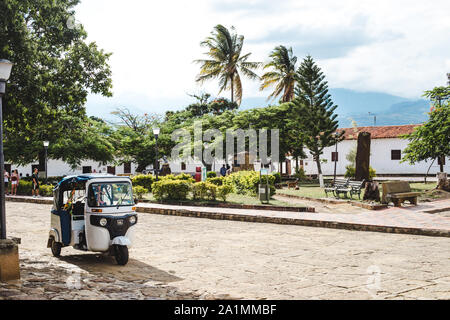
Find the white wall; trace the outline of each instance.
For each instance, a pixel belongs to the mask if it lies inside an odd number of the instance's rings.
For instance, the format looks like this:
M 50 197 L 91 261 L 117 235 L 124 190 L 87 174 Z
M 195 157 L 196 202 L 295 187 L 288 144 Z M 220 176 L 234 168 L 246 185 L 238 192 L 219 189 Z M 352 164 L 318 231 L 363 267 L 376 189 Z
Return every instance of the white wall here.
M 377 174 L 425 174 L 427 171 L 432 161 L 424 161 L 411 165 L 408 163 L 401 163 L 400 160 L 391 160 L 391 150 L 401 150 L 403 155 L 403 150 L 408 146 L 408 140 L 397 138 L 389 139 L 371 139 L 371 150 L 370 165 L 376 170 Z M 346 156 L 357 144 L 357 140 L 345 140 L 338 143 L 338 151 L 337 174 L 341 175 L 345 174 L 345 167 L 350 163 L 346 160 Z M 322 163 L 322 170 L 324 175 L 334 175 L 334 162 L 331 161 L 331 155 L 335 150 L 335 145 L 324 149 L 321 159 L 326 159 L 328 163 Z M 310 157 L 304 163 L 305 174 L 317 174 L 317 166 L 313 160 L 308 150 L 306 150 L 306 154 Z M 436 159 L 428 174 L 435 174 L 441 170 Z M 448 158 L 444 167 L 444 172 L 450 172 L 450 158 Z M 293 161 L 293 169 L 295 166 L 295 161 Z

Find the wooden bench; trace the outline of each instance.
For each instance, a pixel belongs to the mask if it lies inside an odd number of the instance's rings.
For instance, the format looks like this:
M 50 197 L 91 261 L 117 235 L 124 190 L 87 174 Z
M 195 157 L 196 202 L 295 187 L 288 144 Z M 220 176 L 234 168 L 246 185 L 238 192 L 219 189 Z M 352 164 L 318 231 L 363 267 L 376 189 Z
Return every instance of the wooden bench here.
M 324 189 L 325 192 L 327 197 L 328 197 L 328 193 L 331 192 L 335 197 L 339 197 L 339 193 L 342 192 L 340 191 L 346 189 L 349 181 L 349 179 L 336 179 L 334 182 L 334 183 L 326 185 Z
M 406 181 L 389 181 L 382 184 L 383 194 L 382 199 L 382 203 L 388 204 L 389 202 L 393 202 L 395 207 L 400 207 L 403 202 L 407 200 L 413 205 L 417 205 L 417 197 L 421 194 L 418 192 L 411 192 L 410 184 Z

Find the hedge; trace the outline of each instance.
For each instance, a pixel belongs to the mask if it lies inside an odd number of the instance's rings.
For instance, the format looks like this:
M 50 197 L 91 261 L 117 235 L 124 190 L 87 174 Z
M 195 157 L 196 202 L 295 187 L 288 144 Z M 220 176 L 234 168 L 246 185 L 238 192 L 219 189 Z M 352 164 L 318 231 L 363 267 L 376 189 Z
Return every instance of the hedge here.
M 154 198 L 160 201 L 168 199 L 173 200 L 186 200 L 189 193 L 191 189 L 191 183 L 184 180 L 165 179 L 153 183 L 152 187 Z
M 218 186 L 222 186 L 224 182 L 224 177 L 214 177 L 210 178 L 206 178 L 208 179 L 206 181 L 210 183 L 214 184 Z
M 156 181 L 156 177 L 152 175 L 139 174 L 132 177 L 132 182 L 133 186 L 140 186 L 148 190 L 148 192 L 151 192 L 152 184 Z
M 217 191 L 218 187 L 214 184 L 207 182 L 199 182 L 192 185 L 192 189 L 193 199 L 196 200 L 216 200 Z
M 32 195 L 32 188 L 33 190 L 32 182 L 21 179 L 19 182 L 19 185 L 17 190 L 17 194 L 20 195 Z M 53 196 L 53 190 L 54 186 L 52 185 L 45 185 L 41 184 L 40 187 L 39 194 L 42 196 Z M 9 187 L 9 191 L 11 191 L 11 184 Z
M 258 186 L 260 182 L 260 173 L 255 171 L 239 171 L 232 174 L 224 178 L 224 184 L 231 186 L 236 193 L 246 195 L 256 196 L 258 192 Z M 273 174 L 268 175 L 268 179 L 271 195 L 275 195 L 275 188 L 274 186 L 276 178 Z M 266 183 L 264 176 L 263 183 Z

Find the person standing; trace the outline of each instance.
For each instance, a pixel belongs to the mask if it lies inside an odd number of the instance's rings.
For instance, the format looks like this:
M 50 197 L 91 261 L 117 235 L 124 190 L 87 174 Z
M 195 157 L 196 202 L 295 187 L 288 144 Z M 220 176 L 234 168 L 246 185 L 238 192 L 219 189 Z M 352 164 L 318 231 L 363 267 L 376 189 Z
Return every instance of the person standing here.
M 17 195 L 17 191 L 20 179 L 19 174 L 17 169 L 15 170 L 13 170 L 11 177 L 11 193 L 14 197 L 15 196 Z
M 36 167 L 32 176 L 32 183 L 33 187 L 32 192 L 33 197 L 37 196 L 38 198 L 39 196 L 39 183 L 38 174 L 38 170 Z
M 5 170 L 4 172 L 4 176 L 5 192 L 8 196 L 9 194 L 8 188 L 9 186 L 9 180 L 10 176 L 8 171 Z
M 225 177 L 227 174 L 227 170 L 225 165 L 225 163 L 221 169 L 220 168 L 220 173 L 222 177 Z

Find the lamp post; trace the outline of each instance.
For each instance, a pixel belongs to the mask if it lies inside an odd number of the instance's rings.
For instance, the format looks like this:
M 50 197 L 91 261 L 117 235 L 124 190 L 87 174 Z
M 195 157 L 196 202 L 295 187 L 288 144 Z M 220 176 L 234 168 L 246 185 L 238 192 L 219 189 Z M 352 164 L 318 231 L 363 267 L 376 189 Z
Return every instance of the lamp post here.
M 335 159 L 334 172 L 334 186 L 336 182 L 337 167 L 338 153 L 338 138 L 339 134 L 337 131 L 335 134 L 335 141 L 336 141 L 335 145 L 336 145 L 335 157 L 334 161 Z
M 153 131 L 155 137 L 155 141 L 156 155 L 155 165 L 156 181 L 158 181 L 158 176 L 159 165 L 158 157 L 159 159 L 158 146 L 158 137 L 160 132 L 160 128 L 154 128 Z
M 3 180 L 4 174 L 4 164 L 3 141 L 3 123 L 2 98 L 5 93 L 6 89 L 6 83 L 10 76 L 13 64 L 9 60 L 0 59 L 0 167 L 1 177 Z M 0 239 L 6 239 L 6 226 L 5 203 L 5 188 L 4 183 L 0 183 L 0 211 Z
M 43 143 L 45 150 L 45 184 L 47 184 L 48 175 L 47 168 L 47 153 L 49 145 L 49 141 L 43 141 Z
M 369 116 L 371 116 L 371 114 L 374 118 L 374 126 L 376 126 L 376 114 L 374 114 L 370 112 L 368 112 Z

